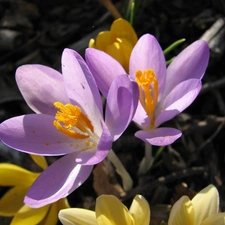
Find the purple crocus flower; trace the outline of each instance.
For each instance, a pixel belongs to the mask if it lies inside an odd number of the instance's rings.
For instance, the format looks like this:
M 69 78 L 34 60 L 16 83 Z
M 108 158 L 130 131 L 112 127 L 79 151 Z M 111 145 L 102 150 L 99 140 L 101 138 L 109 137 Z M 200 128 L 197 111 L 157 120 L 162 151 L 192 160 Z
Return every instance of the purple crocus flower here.
M 129 124 L 133 117 L 138 103 L 138 88 L 135 82 L 131 82 L 127 75 L 122 75 L 113 81 L 108 93 L 107 102 L 105 113 L 105 120 L 103 117 L 103 110 L 101 98 L 95 82 L 89 69 L 80 55 L 74 51 L 69 49 L 65 49 L 62 56 L 62 74 L 51 68 L 40 65 L 25 65 L 18 68 L 16 72 L 16 80 L 20 90 L 27 103 L 36 114 L 32 114 L 15 117 L 7 120 L 0 125 L 0 138 L 5 144 L 22 152 L 33 154 L 48 156 L 57 156 L 64 155 L 47 168 L 37 179 L 30 188 L 25 198 L 25 203 L 31 207 L 36 208 L 41 207 L 65 197 L 76 189 L 87 179 L 91 172 L 94 164 L 97 164 L 105 158 L 110 150 L 113 141 L 117 140 Z
M 165 58 L 162 50 L 158 42 L 155 37 L 149 34 L 144 34 L 138 41 L 131 54 L 129 66 L 129 74 L 131 79 L 137 82 L 140 94 L 138 106 L 133 121 L 142 129 L 134 134 L 135 136 L 152 145 L 161 146 L 167 145 L 172 143 L 181 136 L 181 132 L 177 129 L 165 127 L 158 127 L 163 123 L 173 118 L 191 104 L 198 94 L 201 88 L 201 80 L 205 72 L 208 63 L 209 55 L 209 49 L 206 42 L 200 40 L 196 41 L 181 52 L 172 62 L 167 69 Z M 98 87 L 106 97 L 111 83 L 116 76 L 125 72 L 122 66 L 115 60 L 104 52 L 92 48 L 86 49 L 86 61 L 96 80 Z

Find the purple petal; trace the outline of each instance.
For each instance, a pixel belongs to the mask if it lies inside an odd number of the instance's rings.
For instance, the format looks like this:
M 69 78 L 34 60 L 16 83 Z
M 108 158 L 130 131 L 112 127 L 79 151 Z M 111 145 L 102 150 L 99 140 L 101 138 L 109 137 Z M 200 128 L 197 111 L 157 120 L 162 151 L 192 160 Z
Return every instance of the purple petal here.
M 24 200 L 24 203 L 33 208 L 38 208 L 57 201 L 62 198 L 66 197 L 77 188 L 84 183 L 84 182 L 89 176 L 92 170 L 93 166 L 86 166 L 80 165 L 75 163 L 75 159 L 78 153 L 73 154 L 69 154 L 61 158 L 48 167 L 35 181 L 30 188 Z
M 105 117 L 106 124 L 113 138 L 113 141 L 117 140 L 121 135 L 130 123 L 133 118 L 135 112 L 137 107 L 139 94 L 138 88 L 137 84 L 129 79 L 127 75 L 118 75 L 114 80 L 109 90 L 108 97 L 107 96 L 106 115 L 106 119 Z
M 108 153 L 112 147 L 112 138 L 108 129 L 104 123 L 102 121 L 102 127 L 103 131 L 98 144 L 97 149 L 95 152 L 86 151 L 82 151 L 76 158 L 76 162 L 83 165 L 93 165 L 98 163 L 102 161 L 108 154 Z
M 42 113 L 52 115 L 56 114 L 56 110 L 53 104 L 54 102 L 59 101 L 65 104 L 69 102 L 65 89 L 63 81 L 63 76 L 57 71 L 49 67 L 44 66 L 40 65 L 25 65 L 18 68 L 16 72 L 16 80 L 19 88 L 24 98 L 29 106 L 34 112 L 38 113 Z
M 203 76 L 207 67 L 209 58 L 209 50 L 208 46 L 206 42 L 201 40 L 198 40 L 193 43 L 183 50 L 173 61 L 169 66 L 167 70 L 166 81 L 166 86 L 164 92 L 164 96 L 168 96 L 166 95 L 176 86 L 181 82 L 185 80 L 194 78 L 195 79 L 201 79 Z
M 167 121 L 171 119 L 180 113 L 181 112 L 176 109 L 166 110 L 165 109 L 159 114 L 160 115 L 156 117 L 155 123 L 155 127 L 157 127 L 161 125 L 162 123 Z
M 146 112 L 143 107 L 141 103 L 140 102 L 139 100 L 138 104 L 137 109 L 134 115 L 133 120 L 140 128 L 145 129 L 149 124 L 149 118 L 146 113 Z
M 192 103 L 199 93 L 201 89 L 202 85 L 201 86 L 201 81 L 197 79 L 191 79 L 182 82 L 175 87 L 167 96 L 161 106 L 162 107 L 160 115 L 157 118 L 155 122 L 155 126 L 157 127 L 164 122 L 169 120 L 176 116 L 177 115 L 185 109 Z
M 67 93 L 72 103 L 73 104 L 77 105 L 82 108 L 84 112 L 92 122 L 94 127 L 101 127 L 100 120 L 102 117 L 102 103 L 100 95 L 94 79 L 90 71 L 85 62 L 80 55 L 76 52 L 70 49 L 64 49 L 62 57 L 62 70 Z
M 179 130 L 172 128 L 165 128 L 161 127 L 163 128 L 159 128 L 152 130 L 145 130 L 147 131 L 141 130 L 135 133 L 135 136 L 139 138 L 145 142 L 149 143 L 156 146 L 165 146 L 171 144 L 181 136 L 182 134 Z
M 56 155 L 61 155 L 81 151 L 86 146 L 85 139 L 75 139 L 67 136 L 58 131 L 53 125 L 54 117 L 52 116 L 41 114 L 30 114 L 23 116 L 15 117 L 5 121 L 0 124 L 0 139 L 7 145 L 22 152 L 25 152 L 30 154 L 47 155 L 45 156 Z
M 85 59 L 96 81 L 97 85 L 101 92 L 105 97 L 107 97 L 110 86 L 113 80 L 117 75 L 126 74 L 126 73 L 121 64 L 109 55 L 102 51 L 91 48 L 87 48 L 85 55 Z
M 130 61 L 130 69 L 129 73 L 131 77 L 135 80 L 136 78 L 135 74 L 137 70 L 141 70 L 152 69 L 155 71 L 156 77 L 158 81 L 159 87 L 159 93 L 161 93 L 164 88 L 165 84 L 166 74 L 166 64 L 164 55 L 162 50 L 158 42 L 155 37 L 149 34 L 146 34 L 141 37 L 140 37 L 131 54 Z

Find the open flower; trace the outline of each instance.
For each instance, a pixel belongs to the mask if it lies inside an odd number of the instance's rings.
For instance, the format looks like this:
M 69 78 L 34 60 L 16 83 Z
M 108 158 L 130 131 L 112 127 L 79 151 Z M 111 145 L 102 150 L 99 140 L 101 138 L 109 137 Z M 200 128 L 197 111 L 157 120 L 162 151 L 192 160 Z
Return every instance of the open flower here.
M 172 143 L 182 135 L 178 129 L 159 127 L 162 123 L 171 119 L 181 112 L 192 103 L 198 94 L 201 88 L 201 80 L 207 67 L 209 55 L 209 48 L 205 41 L 198 40 L 183 50 L 172 62 L 167 69 L 165 58 L 162 50 L 158 42 L 155 37 L 149 34 L 144 34 L 138 41 L 131 54 L 129 68 L 129 72 L 130 78 L 137 82 L 140 94 L 138 107 L 133 120 L 135 121 L 142 130 L 138 131 L 135 136 L 153 145 L 160 146 L 168 145 Z M 122 66 L 115 60 L 107 54 L 101 51 L 90 48 L 86 50 L 86 61 L 96 80 L 98 86 L 104 96 L 107 96 L 109 87 L 114 78 L 120 74 L 124 74 L 125 72 Z
M 29 207 L 23 203 L 23 199 L 29 188 L 35 180 L 41 173 L 37 173 L 31 172 L 16 165 L 11 164 L 7 163 L 0 163 L 0 186 L 12 186 L 12 188 L 7 191 L 0 200 L 0 216 L 14 216 L 10 224 L 11 225 L 39 225 L 37 224 L 46 225 L 50 224 L 52 225 L 56 225 L 58 221 L 58 213 L 61 209 L 70 208 L 66 198 L 61 199 L 55 203 L 42 207 L 38 209 L 34 209 Z M 33 156 L 36 162 L 43 170 L 47 168 L 47 164 L 43 156 Z
M 63 225 L 115 225 L 119 224 L 128 225 L 149 225 L 150 219 L 150 208 L 148 203 L 142 195 L 136 195 L 133 201 L 129 210 L 128 211 L 127 207 L 120 202 L 119 199 L 112 195 L 103 195 L 97 198 L 96 203 L 95 212 L 90 210 L 83 209 L 77 208 L 66 209 L 59 212 L 59 218 Z
M 99 33 L 95 42 L 92 38 L 89 43 L 89 47 L 95 48 L 103 51 L 110 55 L 114 58 L 123 66 L 126 71 L 128 71 L 129 65 L 129 61 L 131 52 L 138 39 L 136 34 L 133 28 L 128 21 L 125 20 L 121 18 L 119 18 L 113 22 L 111 26 L 110 31 L 103 31 Z
M 107 155 L 111 148 L 112 142 L 119 138 L 132 119 L 135 112 L 138 100 L 138 88 L 135 83 L 130 81 L 126 75 L 122 75 L 112 83 L 108 95 L 106 107 L 105 120 L 103 117 L 103 110 L 101 98 L 93 77 L 88 67 L 80 55 L 71 49 L 65 49 L 62 56 L 62 74 L 48 67 L 40 65 L 25 65 L 18 68 L 16 72 L 16 79 L 20 90 L 27 103 L 37 114 L 30 114 L 12 118 L 3 122 L 0 126 L 0 137 L 3 142 L 14 149 L 31 154 L 50 156 L 57 156 L 64 155 L 47 168 L 37 179 L 30 188 L 25 198 L 25 203 L 31 207 L 40 207 L 56 201 L 67 196 L 77 188 L 87 179 L 91 172 L 94 165 L 103 160 Z
M 171 210 L 169 218 L 168 225 L 181 225 L 179 224 L 188 225 L 224 225 L 225 223 L 225 213 L 219 213 L 219 195 L 217 190 L 213 185 L 209 185 L 198 193 L 195 197 L 191 200 L 186 196 L 181 197 L 173 206 Z

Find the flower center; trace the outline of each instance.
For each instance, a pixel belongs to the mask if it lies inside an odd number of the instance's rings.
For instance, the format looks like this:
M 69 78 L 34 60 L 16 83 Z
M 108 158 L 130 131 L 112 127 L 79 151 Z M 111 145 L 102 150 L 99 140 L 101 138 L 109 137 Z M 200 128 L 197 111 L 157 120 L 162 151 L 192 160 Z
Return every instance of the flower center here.
M 139 87 L 139 99 L 148 116 L 150 121 L 149 128 L 153 128 L 154 126 L 155 118 L 154 111 L 155 113 L 155 108 L 157 104 L 158 98 L 158 83 L 154 70 L 150 69 L 149 69 L 141 71 L 139 70 L 136 71 L 136 81 Z
M 65 105 L 59 102 L 54 102 L 54 106 L 59 109 L 55 116 L 54 125 L 59 131 L 66 135 L 76 139 L 84 139 L 88 138 L 93 135 L 94 129 L 94 128 L 91 122 L 87 116 L 81 110 L 78 106 L 75 106 L 71 104 L 65 104 Z

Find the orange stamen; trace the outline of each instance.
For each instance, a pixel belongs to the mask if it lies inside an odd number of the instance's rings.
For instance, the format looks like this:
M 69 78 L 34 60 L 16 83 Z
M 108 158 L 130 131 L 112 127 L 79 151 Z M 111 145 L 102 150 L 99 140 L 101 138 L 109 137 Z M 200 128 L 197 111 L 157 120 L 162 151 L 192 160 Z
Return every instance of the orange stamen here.
M 84 139 L 89 137 L 90 133 L 94 133 L 94 128 L 91 122 L 87 116 L 81 110 L 78 106 L 75 106 L 71 104 L 67 104 L 65 105 L 59 102 L 54 102 L 54 106 L 60 110 L 55 114 L 55 119 L 53 123 L 56 128 L 57 129 L 64 134 L 73 138 L 78 139 Z
M 141 71 L 139 70 L 136 71 L 136 81 L 139 87 L 139 93 L 140 91 L 139 99 L 148 116 L 150 120 L 150 128 L 154 127 L 155 118 L 154 111 L 155 113 L 155 108 L 157 104 L 158 98 L 158 83 L 154 70 L 150 69 L 149 69 Z

